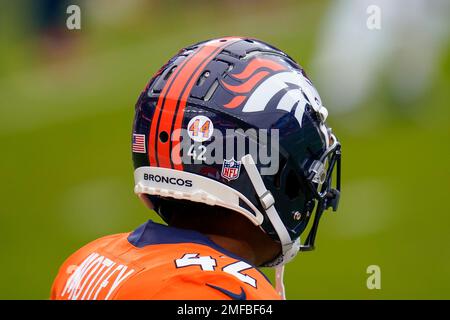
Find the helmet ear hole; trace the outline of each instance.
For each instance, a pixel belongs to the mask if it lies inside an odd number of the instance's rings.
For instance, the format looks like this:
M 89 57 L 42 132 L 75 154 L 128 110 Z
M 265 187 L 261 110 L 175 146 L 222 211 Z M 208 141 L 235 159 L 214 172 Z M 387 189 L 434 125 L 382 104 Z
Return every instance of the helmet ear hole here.
M 279 168 L 277 172 L 274 176 L 274 184 L 277 189 L 280 189 L 281 185 L 281 176 L 285 168 L 287 163 L 287 159 L 284 156 L 280 155 L 280 159 Z
M 300 192 L 300 182 L 294 170 L 290 170 L 287 176 L 286 181 L 286 187 L 285 185 L 286 194 L 290 200 L 297 198 Z

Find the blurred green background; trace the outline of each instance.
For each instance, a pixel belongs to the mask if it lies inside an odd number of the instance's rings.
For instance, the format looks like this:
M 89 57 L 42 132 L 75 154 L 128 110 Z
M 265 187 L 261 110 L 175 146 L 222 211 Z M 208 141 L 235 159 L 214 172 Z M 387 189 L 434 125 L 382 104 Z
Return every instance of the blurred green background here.
M 305 68 L 329 110 L 331 125 L 343 144 L 343 190 L 339 213 L 326 213 L 319 230 L 316 251 L 301 254 L 287 266 L 285 278 L 288 299 L 375 299 L 450 298 L 450 216 L 447 202 L 449 194 L 449 87 L 450 73 L 448 1 L 223 1 L 199 1 L 92 0 L 64 2 L 56 11 L 47 8 L 49 1 L 3 1 L 0 5 L 0 200 L 0 299 L 47 299 L 53 279 L 61 263 L 80 246 L 103 235 L 130 231 L 149 218 L 159 221 L 155 213 L 146 209 L 133 193 L 133 170 L 131 162 L 130 135 L 135 102 L 141 90 L 154 72 L 182 47 L 205 39 L 227 35 L 252 36 L 268 42 L 287 52 Z M 66 30 L 67 3 L 77 3 L 81 9 L 81 30 Z M 377 264 L 381 269 L 381 290 L 368 290 L 366 267 Z M 366 10 L 370 4 L 377 4 L 381 11 L 381 29 L 370 30 L 366 24 L 369 14 Z M 54 20 L 49 12 L 60 13 Z M 263 270 L 272 278 L 272 270 Z

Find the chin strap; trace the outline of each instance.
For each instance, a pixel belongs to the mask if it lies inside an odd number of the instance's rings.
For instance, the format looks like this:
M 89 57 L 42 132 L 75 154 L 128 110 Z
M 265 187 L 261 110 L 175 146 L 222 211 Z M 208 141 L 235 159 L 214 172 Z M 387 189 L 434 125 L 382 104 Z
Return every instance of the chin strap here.
M 275 268 L 276 285 L 275 288 L 277 292 L 283 300 L 286 300 L 285 290 L 284 281 L 284 275 L 285 265 L 282 265 Z
M 285 298 L 285 293 L 283 279 L 284 265 L 293 259 L 299 251 L 300 247 L 299 239 L 293 241 L 274 206 L 275 201 L 273 196 L 269 190 L 267 190 L 251 155 L 247 154 L 241 158 L 243 164 L 249 177 L 269 220 L 274 228 L 279 238 L 282 248 L 282 254 L 264 266 L 276 267 L 276 290 L 284 300 Z

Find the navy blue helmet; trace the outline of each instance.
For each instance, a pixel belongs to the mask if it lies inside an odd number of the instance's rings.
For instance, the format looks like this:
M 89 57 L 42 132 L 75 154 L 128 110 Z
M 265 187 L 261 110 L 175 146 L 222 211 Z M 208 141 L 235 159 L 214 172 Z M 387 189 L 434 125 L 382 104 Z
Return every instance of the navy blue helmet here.
M 313 250 L 319 219 L 327 208 L 337 209 L 340 190 L 340 143 L 325 122 L 328 114 L 316 90 L 302 68 L 285 53 L 259 40 L 240 37 L 226 37 L 202 42 L 183 49 L 167 62 L 150 80 L 137 101 L 132 136 L 132 152 L 135 171 L 135 192 L 146 203 L 150 201 L 157 212 L 165 221 L 169 221 L 170 212 L 164 210 L 164 201 L 193 201 L 227 208 L 245 216 L 281 245 L 282 253 L 275 260 L 268 262 L 266 266 L 280 266 L 291 260 L 299 250 Z M 312 226 L 309 233 L 302 243 L 298 240 L 311 219 Z

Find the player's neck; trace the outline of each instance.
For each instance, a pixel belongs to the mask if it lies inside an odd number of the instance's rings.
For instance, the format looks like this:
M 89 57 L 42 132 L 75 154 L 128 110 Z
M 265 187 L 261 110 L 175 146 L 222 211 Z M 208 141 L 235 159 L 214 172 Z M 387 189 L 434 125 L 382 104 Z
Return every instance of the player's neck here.
M 220 235 L 207 234 L 208 238 L 221 247 L 256 266 L 262 263 L 256 259 L 257 255 L 252 247 L 247 242 L 229 237 Z

